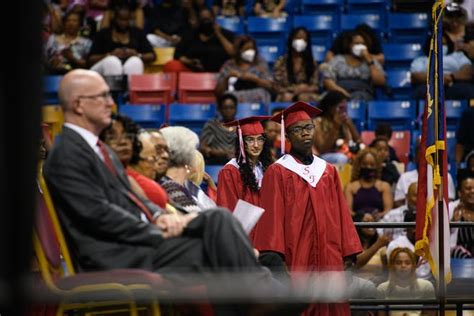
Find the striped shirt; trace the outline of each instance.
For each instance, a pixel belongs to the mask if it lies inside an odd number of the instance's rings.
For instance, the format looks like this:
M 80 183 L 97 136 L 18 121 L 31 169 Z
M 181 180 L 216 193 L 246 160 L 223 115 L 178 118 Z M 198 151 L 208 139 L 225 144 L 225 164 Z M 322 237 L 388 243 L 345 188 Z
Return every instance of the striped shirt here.
M 201 133 L 200 140 L 201 143 L 205 142 L 210 148 L 215 149 L 229 151 L 234 152 L 235 145 L 236 139 L 236 134 L 234 130 L 230 131 L 224 128 L 221 123 L 218 119 L 214 119 L 209 121 L 205 124 Z M 228 157 L 210 157 L 206 159 L 206 163 L 211 164 L 225 164 L 229 160 Z

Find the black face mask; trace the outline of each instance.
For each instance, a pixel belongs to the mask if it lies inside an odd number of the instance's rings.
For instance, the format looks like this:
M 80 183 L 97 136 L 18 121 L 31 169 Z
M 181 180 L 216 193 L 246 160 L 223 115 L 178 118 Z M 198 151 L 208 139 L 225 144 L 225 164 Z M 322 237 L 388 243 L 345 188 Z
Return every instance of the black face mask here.
M 367 180 L 370 179 L 372 179 L 376 177 L 376 169 L 370 168 L 361 168 L 360 171 L 360 177 Z
M 212 21 L 208 20 L 204 20 L 200 22 L 199 27 L 199 32 L 203 34 L 208 35 L 212 34 L 214 31 L 214 24 Z

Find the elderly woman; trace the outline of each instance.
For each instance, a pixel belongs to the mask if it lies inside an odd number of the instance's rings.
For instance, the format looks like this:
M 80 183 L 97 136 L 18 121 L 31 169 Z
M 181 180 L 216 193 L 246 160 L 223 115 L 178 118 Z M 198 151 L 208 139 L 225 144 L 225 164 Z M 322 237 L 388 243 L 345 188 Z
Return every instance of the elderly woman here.
M 374 96 L 374 86 L 381 86 L 385 85 L 385 74 L 379 62 L 369 53 L 368 46 L 369 41 L 366 35 L 360 32 L 353 32 L 345 38 L 343 48 L 343 55 L 337 55 L 323 67 L 321 69 L 323 76 L 323 82 L 326 89 L 330 91 L 340 91 L 348 97 L 352 99 L 357 99 L 367 101 L 372 100 Z
M 239 103 L 268 103 L 271 101 L 272 81 L 272 77 L 269 71 L 266 61 L 259 57 L 255 40 L 251 36 L 244 35 L 237 38 L 234 46 L 235 54 L 233 59 L 227 61 L 222 67 L 220 71 L 216 88 L 216 94 L 221 95 L 228 91 L 233 92 L 236 96 Z

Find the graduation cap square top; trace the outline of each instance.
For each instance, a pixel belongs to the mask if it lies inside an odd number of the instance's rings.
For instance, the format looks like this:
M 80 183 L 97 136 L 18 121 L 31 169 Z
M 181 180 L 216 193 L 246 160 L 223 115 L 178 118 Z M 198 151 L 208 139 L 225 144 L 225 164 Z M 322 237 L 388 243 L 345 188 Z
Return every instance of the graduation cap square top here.
M 262 134 L 264 133 L 264 129 L 261 123 L 261 121 L 267 120 L 271 118 L 270 116 L 252 116 L 246 118 L 229 122 L 224 124 L 224 126 L 229 127 L 235 126 L 241 129 L 242 136 L 257 135 Z
M 307 103 L 299 101 L 275 115 L 270 119 L 276 122 L 282 124 L 282 129 L 287 128 L 298 122 L 306 120 L 310 120 L 322 112 L 321 110 Z

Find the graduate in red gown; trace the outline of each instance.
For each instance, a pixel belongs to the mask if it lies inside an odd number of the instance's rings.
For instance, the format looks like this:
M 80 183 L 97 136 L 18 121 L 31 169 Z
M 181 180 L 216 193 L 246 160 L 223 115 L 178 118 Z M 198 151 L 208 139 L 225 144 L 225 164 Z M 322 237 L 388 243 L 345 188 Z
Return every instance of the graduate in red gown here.
M 237 126 L 236 132 L 238 133 L 236 148 L 236 158 L 231 159 L 220 172 L 218 177 L 217 196 L 217 205 L 227 208 L 231 211 L 233 211 L 239 199 L 258 206 L 260 202 L 260 197 L 259 192 L 263 176 L 265 171 L 272 162 L 271 150 L 266 143 L 264 129 L 260 121 L 271 118 L 268 116 L 255 116 L 226 123 L 225 126 Z
M 312 118 L 321 112 L 320 110 L 303 102 L 297 102 L 271 119 L 282 124 L 282 128 L 291 144 L 291 152 L 283 156 L 268 168 L 263 179 L 261 191 L 261 207 L 266 210 L 255 227 L 254 246 L 261 252 L 270 251 L 282 255 L 293 276 L 300 272 L 343 271 L 344 265 L 352 263 L 362 248 L 345 199 L 336 168 L 312 154 L 312 148 L 314 129 Z M 350 315 L 349 305 L 344 303 L 312 304 L 302 315 L 337 316 Z M 325 287 L 330 284 L 315 284 L 315 286 Z

